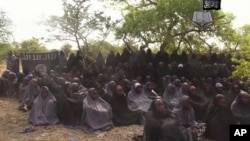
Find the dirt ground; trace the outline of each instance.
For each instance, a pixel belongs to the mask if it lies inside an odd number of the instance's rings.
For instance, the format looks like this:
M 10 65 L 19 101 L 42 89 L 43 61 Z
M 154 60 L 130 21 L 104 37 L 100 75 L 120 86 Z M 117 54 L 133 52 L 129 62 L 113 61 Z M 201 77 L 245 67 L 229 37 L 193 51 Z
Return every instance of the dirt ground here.
M 143 127 L 134 125 L 125 127 L 114 128 L 113 130 L 103 133 L 99 135 L 90 135 L 86 134 L 82 131 L 77 129 L 69 129 L 60 124 L 59 125 L 51 126 L 35 127 L 37 130 L 31 133 L 19 133 L 24 129 L 32 126 L 28 122 L 28 113 L 24 113 L 17 110 L 18 104 L 17 100 L 13 99 L 4 98 L 0 98 L 0 110 L 1 108 L 0 117 L 0 140 L 3 141 L 69 141 L 72 139 L 76 139 L 79 141 L 131 141 L 133 137 L 142 133 Z
M 82 131 L 77 129 L 71 129 L 65 128 L 62 124 L 51 126 L 35 127 L 36 131 L 31 133 L 19 133 L 26 128 L 31 127 L 31 126 L 28 122 L 28 113 L 24 113 L 17 110 L 19 104 L 17 100 L 12 98 L 0 98 L 0 141 L 69 141 L 72 139 L 76 139 L 79 141 L 131 141 L 134 136 L 142 134 L 143 127 L 135 125 L 124 127 L 115 128 L 110 131 L 103 133 L 99 135 L 92 135 L 86 134 Z M 0 64 L 0 76 L 5 69 L 5 64 Z

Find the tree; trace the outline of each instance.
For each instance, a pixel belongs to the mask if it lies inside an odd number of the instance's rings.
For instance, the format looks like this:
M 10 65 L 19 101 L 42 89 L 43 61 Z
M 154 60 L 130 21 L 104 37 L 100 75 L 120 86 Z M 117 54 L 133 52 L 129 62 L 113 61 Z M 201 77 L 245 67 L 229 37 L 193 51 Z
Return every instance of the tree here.
M 7 17 L 6 16 L 5 12 L 1 10 L 0 11 L 0 42 L 8 42 L 9 39 L 12 34 L 11 30 L 10 29 L 11 24 L 12 24 L 11 20 Z
M 61 50 L 63 50 L 66 56 L 69 57 L 70 54 L 72 49 L 72 45 L 71 45 L 68 43 L 64 44 L 61 48 Z
M 91 45 L 89 49 L 87 50 L 86 48 L 82 48 L 82 52 L 86 52 L 84 53 L 88 56 L 87 57 L 93 61 L 97 56 L 99 52 L 102 53 L 103 57 L 106 58 L 110 52 L 110 51 L 114 51 L 115 53 L 118 52 L 122 52 L 123 47 L 119 47 L 110 43 L 111 42 L 103 41 L 90 41 Z
M 0 62 L 5 61 L 5 59 L 7 55 L 7 54 L 11 49 L 11 45 L 7 43 L 0 43 Z
M 39 41 L 39 39 L 35 38 L 31 38 L 33 39 L 26 40 L 21 42 L 17 48 L 16 51 L 17 49 L 18 53 L 25 53 L 40 52 L 44 52 L 48 51 Z
M 201 48 L 207 47 L 209 45 L 210 49 L 212 47 L 209 42 L 205 42 L 207 38 L 211 37 L 215 37 L 222 40 L 226 40 L 226 34 L 222 34 L 225 30 L 229 32 L 233 29 L 231 24 L 226 25 L 224 24 L 229 22 L 234 18 L 232 17 L 220 18 L 226 13 L 214 11 L 211 11 L 212 17 L 216 20 L 212 21 L 215 26 L 215 30 L 209 29 L 204 33 L 199 30 L 195 29 L 189 29 L 192 21 L 193 12 L 198 11 L 202 11 L 200 0 L 186 0 L 188 1 L 180 0 L 140 0 L 136 2 L 132 2 L 129 0 L 120 0 L 115 3 L 123 3 L 124 6 L 122 12 L 126 14 L 124 14 L 124 21 L 122 26 L 116 29 L 116 36 L 119 40 L 123 38 L 132 39 L 141 44 L 142 47 L 147 47 L 151 44 L 155 45 L 160 46 L 160 49 L 179 50 L 180 47 L 187 48 L 191 51 L 193 46 Z M 218 28 L 220 32 L 217 32 Z
M 97 11 L 91 12 L 90 7 L 91 9 L 91 0 L 63 0 L 63 8 L 64 14 L 61 16 L 51 16 L 49 20 L 48 18 L 47 24 L 50 28 L 49 31 L 53 31 L 55 33 L 52 38 L 59 40 L 67 40 L 72 41 L 76 43 L 79 50 L 80 50 L 81 46 L 88 48 L 89 46 L 89 41 L 90 37 L 94 35 L 98 35 L 97 39 L 103 40 L 107 37 L 109 33 L 112 29 L 118 22 L 119 21 L 112 21 L 110 16 L 105 16 L 103 11 Z
M 240 55 L 240 58 L 235 57 L 233 61 L 239 64 L 236 68 L 232 75 L 232 77 L 242 78 L 249 77 L 250 77 L 250 56 L 249 52 L 250 48 L 250 26 L 249 24 L 241 27 L 238 32 L 238 42 L 240 50 L 236 53 Z

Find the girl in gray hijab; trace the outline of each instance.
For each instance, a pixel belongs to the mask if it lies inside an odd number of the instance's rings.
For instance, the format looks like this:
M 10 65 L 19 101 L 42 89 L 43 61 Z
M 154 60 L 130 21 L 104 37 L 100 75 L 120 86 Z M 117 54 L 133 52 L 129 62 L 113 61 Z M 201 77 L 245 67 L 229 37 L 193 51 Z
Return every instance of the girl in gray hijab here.
M 23 99 L 20 107 L 19 108 L 20 110 L 27 111 L 32 107 L 33 102 L 38 95 L 40 90 L 40 88 L 38 84 L 37 79 L 32 79 L 29 83 L 25 91 Z
M 144 85 L 143 90 L 144 94 L 149 98 L 152 99 L 156 98 L 158 95 L 154 90 L 153 88 L 154 86 L 153 87 L 154 83 L 152 82 L 148 82 Z
M 108 96 L 112 97 L 115 89 L 116 87 L 116 82 L 114 81 L 110 81 L 106 84 L 105 85 L 105 92 Z
M 233 114 L 240 123 L 241 124 L 250 124 L 250 95 L 248 93 L 244 92 L 240 93 L 237 99 L 237 100 L 234 101 L 231 106 L 231 110 Z
M 113 128 L 112 117 L 112 109 L 110 105 L 104 100 L 101 98 L 95 88 L 91 88 L 88 90 L 88 94 L 86 97 L 83 101 L 83 105 L 82 122 L 83 129 L 86 133 L 93 134 L 98 134 L 104 131 L 105 131 L 109 130 Z
M 173 113 L 177 121 L 177 123 L 183 134 L 187 140 L 188 141 L 197 141 L 201 140 L 201 137 L 205 131 L 206 127 L 205 128 L 205 123 L 197 123 L 195 120 L 195 113 L 193 108 L 191 104 L 191 102 L 189 96 L 183 95 L 181 98 L 180 104 L 180 108 L 173 111 Z
M 180 94 L 176 92 L 176 89 L 174 85 L 173 84 L 169 84 L 165 90 L 163 94 L 163 99 L 164 101 L 172 112 L 175 109 L 179 108 L 180 100 L 181 95 Z
M 152 100 L 148 98 L 142 90 L 142 85 L 140 83 L 136 82 L 135 82 L 130 91 L 128 94 L 127 101 L 128 99 L 128 107 L 131 111 L 135 111 L 140 113 L 144 113 L 148 112 L 149 109 L 151 104 Z
M 30 112 L 29 118 L 29 122 L 33 125 L 46 125 L 51 124 L 53 125 L 59 123 L 59 119 L 57 118 L 56 111 L 56 100 L 54 96 L 51 93 L 48 88 L 49 87 L 43 86 L 41 89 L 39 94 L 37 98 L 34 100 L 32 108 Z

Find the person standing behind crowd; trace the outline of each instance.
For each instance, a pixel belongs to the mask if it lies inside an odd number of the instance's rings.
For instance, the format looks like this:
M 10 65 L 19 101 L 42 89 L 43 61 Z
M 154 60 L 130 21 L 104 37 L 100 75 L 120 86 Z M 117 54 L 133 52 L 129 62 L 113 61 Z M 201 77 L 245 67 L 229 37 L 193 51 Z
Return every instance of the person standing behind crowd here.
M 6 66 L 7 64 L 6 69 L 12 71 L 10 72 L 14 72 L 17 73 L 15 69 L 16 68 L 15 64 L 16 66 L 16 62 L 17 58 L 13 52 L 14 51 L 9 51 L 8 55 L 7 53 L 6 62 Z
M 67 65 L 67 56 L 66 56 L 64 51 L 61 50 L 59 53 L 58 58 L 59 65 L 61 70 L 63 69 L 63 67 Z

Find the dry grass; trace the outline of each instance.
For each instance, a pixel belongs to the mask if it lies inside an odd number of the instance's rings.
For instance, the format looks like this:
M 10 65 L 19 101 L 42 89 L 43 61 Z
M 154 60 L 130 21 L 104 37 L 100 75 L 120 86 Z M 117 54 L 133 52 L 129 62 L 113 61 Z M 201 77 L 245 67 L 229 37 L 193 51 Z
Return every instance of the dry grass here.
M 30 133 L 24 134 L 19 132 L 24 129 L 31 126 L 27 121 L 28 117 L 28 113 L 24 113 L 17 110 L 18 104 L 17 100 L 5 98 L 0 98 L 0 110 L 1 108 L 0 117 L 0 140 L 2 141 L 6 140 L 11 141 L 68 141 L 73 138 L 77 139 L 79 141 L 131 141 L 133 136 L 142 134 L 142 126 L 138 126 L 134 125 L 125 127 L 114 128 L 113 130 L 103 133 L 99 135 L 93 135 L 85 134 L 83 131 L 75 129 L 66 129 L 63 125 L 49 126 L 35 127 L 37 131 Z

